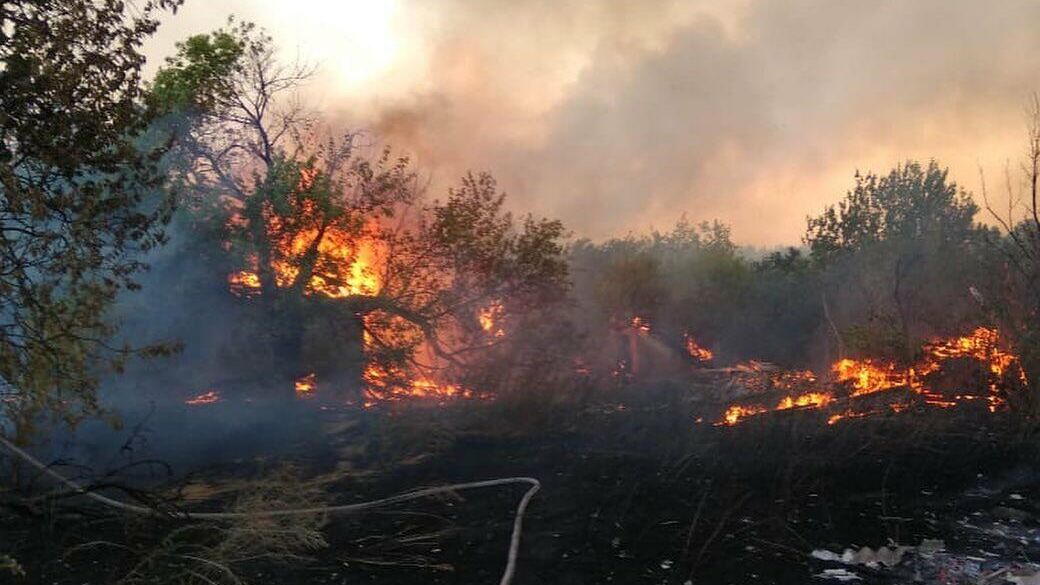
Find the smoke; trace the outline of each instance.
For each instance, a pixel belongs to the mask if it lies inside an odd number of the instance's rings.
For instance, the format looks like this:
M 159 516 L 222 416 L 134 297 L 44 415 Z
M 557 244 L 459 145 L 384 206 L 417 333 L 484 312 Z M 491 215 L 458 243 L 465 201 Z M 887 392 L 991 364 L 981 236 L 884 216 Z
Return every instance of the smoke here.
M 544 0 L 471 2 L 402 0 L 376 9 L 324 0 L 301 0 L 293 3 L 241 4 L 220 8 L 190 3 L 164 28 L 152 54 L 167 54 L 173 39 L 219 26 L 229 9 L 268 28 L 288 54 L 314 59 L 323 71 L 308 90 L 312 102 L 339 125 L 371 129 L 380 140 L 412 155 L 431 176 L 434 192 L 443 190 L 468 169 L 491 170 L 509 192 L 515 209 L 562 218 L 578 235 L 598 238 L 672 224 L 684 212 L 694 219 L 718 218 L 732 225 L 738 242 L 760 245 L 797 243 L 806 217 L 843 195 L 856 169 L 884 171 L 907 158 L 940 160 L 964 186 L 978 189 L 978 165 L 999 176 L 1006 161 L 1018 161 L 1024 134 L 1024 107 L 1040 72 L 1040 5 L 1028 0 L 1009 0 L 996 9 L 987 2 L 964 0 L 883 1 L 867 5 L 849 0 L 732 0 L 725 2 L 564 2 Z
M 222 26 L 229 10 L 268 29 L 290 59 L 297 53 L 322 67 L 304 98 L 338 126 L 370 129 L 378 139 L 414 156 L 418 167 L 429 174 L 434 195 L 472 168 L 493 171 L 516 210 L 561 218 L 577 235 L 602 238 L 652 227 L 666 228 L 684 214 L 695 220 L 717 218 L 733 226 L 735 241 L 756 245 L 794 244 L 802 234 L 805 216 L 842 197 L 856 169 L 884 171 L 907 158 L 938 158 L 964 186 L 975 187 L 979 164 L 994 175 L 1022 153 L 1025 101 L 1040 85 L 1040 2 L 1007 0 L 998 7 L 968 0 L 884 1 L 867 5 L 849 0 L 732 0 L 724 2 L 526 1 L 402 0 L 378 15 L 338 0 L 304 0 L 263 4 L 240 1 L 218 5 L 190 0 L 148 49 L 153 70 L 179 39 Z M 227 380 L 228 347 L 235 348 L 242 318 L 221 282 L 209 278 L 218 268 L 192 245 L 191 235 L 175 230 L 171 246 L 155 253 L 152 272 L 142 277 L 143 289 L 118 307 L 127 340 L 184 342 L 186 351 L 166 361 L 136 362 L 105 397 L 128 412 L 128 422 L 147 416 L 152 404 L 180 403 L 185 397 L 214 387 L 233 395 L 236 382 Z M 236 445 L 259 428 L 269 433 L 273 415 L 258 410 L 230 428 L 217 417 L 189 428 L 200 444 L 215 437 Z M 188 428 L 189 415 L 176 413 L 150 419 L 154 428 Z M 360 44 L 337 41 L 367 28 L 383 31 Z

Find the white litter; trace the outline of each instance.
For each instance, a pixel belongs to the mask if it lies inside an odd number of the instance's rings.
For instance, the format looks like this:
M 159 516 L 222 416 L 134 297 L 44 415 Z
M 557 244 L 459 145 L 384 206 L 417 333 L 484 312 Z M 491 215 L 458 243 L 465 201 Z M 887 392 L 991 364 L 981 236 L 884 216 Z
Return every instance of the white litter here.
M 844 582 L 858 580 L 862 580 L 861 576 L 842 568 L 837 569 L 826 569 L 821 573 L 814 576 L 818 578 L 832 579 Z
M 908 552 L 916 552 L 922 556 L 929 557 L 945 549 L 945 542 L 935 539 L 925 539 L 917 547 L 898 545 L 885 546 L 875 549 L 864 547 L 858 549 L 846 548 L 841 555 L 825 549 L 817 549 L 812 551 L 810 556 L 816 559 L 831 562 L 839 562 L 850 565 L 861 565 L 873 568 L 880 566 L 893 567 L 899 564 Z

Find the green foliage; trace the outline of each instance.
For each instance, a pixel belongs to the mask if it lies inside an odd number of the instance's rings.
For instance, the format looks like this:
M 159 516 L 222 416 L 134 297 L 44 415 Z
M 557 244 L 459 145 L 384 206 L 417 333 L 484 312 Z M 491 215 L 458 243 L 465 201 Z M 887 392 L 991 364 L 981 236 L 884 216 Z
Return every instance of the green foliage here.
M 661 271 L 661 262 L 648 251 L 636 251 L 624 255 L 612 261 L 606 266 L 601 278 L 594 290 L 594 297 L 604 308 L 606 312 L 619 320 L 626 321 L 634 316 L 645 316 L 656 312 L 668 295 Z
M 548 382 L 551 372 L 571 373 L 570 350 L 576 346 L 570 337 L 572 330 L 562 314 L 570 288 L 569 269 L 563 242 L 566 233 L 562 222 L 528 216 L 518 220 L 505 210 L 506 197 L 489 173 L 467 174 L 456 188 L 450 189 L 446 201 L 436 201 L 430 206 L 416 240 L 417 257 L 430 258 L 416 276 L 429 283 L 428 293 L 408 303 L 422 318 L 435 325 L 434 342 L 440 334 L 450 335 L 454 345 L 440 356 L 450 364 L 446 375 L 464 386 L 501 394 L 533 391 L 532 385 Z M 479 314 L 494 307 L 494 325 L 490 331 L 479 326 Z
M 446 201 L 433 203 L 429 210 L 431 217 L 422 238 L 434 253 L 450 261 L 451 287 L 452 291 L 464 291 L 458 298 L 444 299 L 447 303 L 458 302 L 472 296 L 508 298 L 514 306 L 518 303 L 533 306 L 557 300 L 565 293 L 567 278 L 567 264 L 564 258 L 562 240 L 566 233 L 561 221 L 525 217 L 519 225 L 503 207 L 506 196 L 498 191 L 494 178 L 488 173 L 466 174 L 457 188 L 450 189 Z
M 680 352 L 683 334 L 692 335 L 699 344 L 712 348 L 719 359 L 763 359 L 791 366 L 819 365 L 847 352 L 908 359 L 922 337 L 957 332 L 982 318 L 981 308 L 969 291 L 990 279 L 985 231 L 973 223 L 977 208 L 970 196 L 947 179 L 947 173 L 934 162 L 924 166 L 910 161 L 885 175 L 856 175 L 855 186 L 841 202 L 808 221 L 808 255 L 795 248 L 774 252 L 754 262 L 743 256 L 731 241 L 728 229 L 719 223 L 694 226 L 683 220 L 669 233 L 613 240 L 597 245 L 582 241 L 571 250 L 578 297 L 594 301 L 583 306 L 585 323 L 627 322 L 634 314 L 650 321 L 657 338 L 667 340 Z
M 912 348 L 931 335 L 953 333 L 980 319 L 980 306 L 968 291 L 992 279 L 987 270 L 985 231 L 973 222 L 979 209 L 970 195 L 948 180 L 948 172 L 933 161 L 926 166 L 910 161 L 881 176 L 872 173 L 855 177 L 855 186 L 837 206 L 828 206 L 820 216 L 809 218 L 805 240 L 820 272 L 819 287 L 823 299 L 828 299 L 835 327 L 843 331 L 845 347 L 836 349 L 911 359 Z
M 289 294 L 298 297 L 304 294 L 314 277 L 319 277 L 328 288 L 348 286 L 349 268 L 364 239 L 374 237 L 372 223 L 377 217 L 391 214 L 395 205 L 408 203 L 415 197 L 410 185 L 414 176 L 406 158 L 391 159 L 388 150 L 374 162 L 356 153 L 351 136 L 344 143 L 324 150 L 332 156 L 322 161 L 317 155 L 303 160 L 289 158 L 286 152 L 276 152 L 269 167 L 252 194 L 242 199 L 240 205 L 228 202 L 215 219 L 225 226 L 225 241 L 231 254 L 258 263 L 262 292 L 270 296 Z M 291 283 L 277 284 L 274 273 L 275 265 L 295 275 Z M 322 250 L 323 244 L 334 244 L 337 252 L 347 252 L 352 255 L 331 254 Z
M 808 366 L 814 357 L 812 351 L 822 318 L 817 286 L 818 274 L 808 257 L 800 249 L 788 248 L 786 250 L 773 252 L 753 263 L 746 296 L 742 300 L 739 310 L 733 316 L 733 323 L 742 333 L 728 332 L 722 341 L 736 350 L 737 354 L 791 366 Z
M 749 348 L 741 338 L 758 339 L 735 329 L 746 322 L 745 313 L 756 283 L 753 264 L 743 257 L 731 239 L 729 228 L 718 222 L 693 224 L 683 218 L 669 231 L 609 240 L 600 244 L 580 240 L 570 249 L 576 296 L 581 303 L 577 309 L 577 319 L 584 324 L 593 343 L 607 338 L 607 323 L 625 324 L 637 316 L 650 323 L 656 337 L 670 343 L 678 352 L 682 352 L 684 334 L 691 334 L 700 344 L 712 347 L 723 346 L 735 353 Z
M 187 110 L 210 111 L 216 107 L 217 103 L 232 97 L 230 84 L 237 70 L 243 66 L 243 57 L 253 25 L 246 23 L 236 24 L 233 20 L 229 22 L 229 30 L 218 30 L 212 33 L 195 35 L 176 45 L 177 51 L 156 74 L 151 87 L 151 104 L 160 111 L 182 111 Z
M 571 257 L 580 298 L 594 299 L 599 319 L 627 321 L 636 315 L 654 321 L 658 312 L 673 308 L 677 303 L 706 301 L 722 288 L 737 284 L 733 280 L 741 280 L 746 267 L 731 239 L 728 227 L 717 222 L 694 225 L 682 218 L 670 232 L 654 232 L 649 235 L 612 239 L 598 245 L 586 240 L 579 241 L 571 248 Z
M 134 288 L 133 275 L 143 267 L 136 255 L 164 241 L 161 226 L 169 217 L 173 201 L 163 193 L 165 175 L 158 161 L 164 149 L 143 150 L 143 137 L 153 119 L 142 106 L 145 95 L 140 76 L 144 58 L 139 49 L 143 40 L 155 31 L 161 10 L 178 6 L 179 1 L 148 1 L 129 11 L 121 1 L 17 1 L 0 3 L 0 241 L 0 379 L 4 387 L 3 408 L 16 433 L 27 433 L 36 414 L 49 413 L 72 420 L 95 411 L 96 361 L 105 354 L 118 366 L 131 349 L 105 346 L 114 329 L 104 316 L 120 289 Z
M 923 168 L 919 162 L 909 161 L 893 169 L 887 176 L 856 174 L 854 187 L 836 207 L 830 206 L 818 217 L 808 219 L 808 227 L 805 239 L 815 260 L 826 261 L 844 253 L 851 253 L 877 242 L 899 240 L 917 240 L 927 237 L 954 243 L 972 230 L 978 208 L 969 195 L 948 180 L 948 169 L 941 169 L 934 160 Z

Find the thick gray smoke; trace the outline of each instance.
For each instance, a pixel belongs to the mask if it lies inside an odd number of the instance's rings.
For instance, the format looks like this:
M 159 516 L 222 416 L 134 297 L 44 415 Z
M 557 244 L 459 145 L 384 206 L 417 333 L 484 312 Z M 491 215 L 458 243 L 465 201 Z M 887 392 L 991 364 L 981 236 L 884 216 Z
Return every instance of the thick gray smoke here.
M 268 28 L 289 55 L 315 59 L 322 70 L 305 96 L 337 124 L 371 129 L 383 141 L 412 154 L 433 177 L 433 189 L 443 189 L 468 169 L 492 170 L 511 194 L 514 207 L 562 218 L 577 234 L 599 237 L 668 226 L 684 211 L 696 220 L 718 218 L 733 225 L 736 240 L 755 245 L 797 244 L 806 215 L 841 197 L 856 169 L 884 171 L 907 158 L 939 158 L 962 184 L 977 189 L 979 164 L 994 176 L 1021 154 L 1024 104 L 1040 85 L 1040 4 L 1030 1 L 941 0 L 864 2 L 819 0 L 696 2 L 473 2 L 400 0 L 380 8 L 322 0 L 303 0 L 289 9 L 281 3 L 188 3 L 163 30 L 152 51 L 157 62 L 181 36 L 218 27 L 230 12 Z
M 1023 107 L 1040 80 L 1040 5 L 1029 1 L 1000 3 L 931 1 L 862 3 L 805 0 L 792 2 L 753 2 L 729 7 L 730 22 L 716 14 L 681 15 L 640 5 L 645 14 L 654 12 L 684 23 L 672 28 L 660 22 L 647 26 L 658 36 L 652 40 L 621 42 L 618 37 L 642 24 L 599 32 L 574 80 L 519 133 L 500 102 L 520 99 L 495 92 L 504 88 L 538 95 L 545 88 L 521 81 L 544 67 L 555 67 L 560 41 L 583 8 L 527 5 L 532 14 L 547 14 L 544 20 L 510 29 L 502 13 L 484 6 L 478 24 L 466 18 L 434 47 L 434 63 L 443 58 L 447 64 L 428 72 L 438 80 L 427 90 L 384 109 L 376 127 L 392 142 L 405 143 L 445 175 L 473 165 L 493 169 L 525 207 L 564 218 L 579 234 L 602 236 L 669 223 L 685 211 L 697 218 L 717 217 L 734 225 L 737 240 L 759 244 L 796 242 L 807 215 L 841 196 L 856 168 L 882 171 L 907 158 L 939 158 L 968 187 L 976 186 L 978 163 L 997 174 L 1007 158 L 1018 158 L 1024 134 Z M 515 34 L 528 39 L 531 46 L 513 47 Z M 513 41 L 499 47 L 493 40 L 501 35 Z M 452 75 L 453 67 L 465 67 L 469 75 Z
M 515 209 L 560 217 L 579 235 L 602 237 L 669 225 L 685 211 L 694 219 L 718 218 L 733 225 L 736 240 L 750 244 L 798 243 L 806 215 L 841 197 L 856 169 L 883 171 L 908 158 L 939 158 L 967 188 L 976 188 L 979 164 L 994 176 L 1021 155 L 1025 106 L 1031 92 L 1040 88 L 1040 4 L 1030 1 L 943 0 L 858 2 L 850 0 L 731 0 L 726 2 L 434 1 L 403 0 L 376 8 L 323 0 L 300 0 L 290 10 L 280 3 L 188 4 L 164 30 L 152 53 L 163 56 L 175 39 L 217 27 L 231 10 L 268 28 L 289 55 L 313 56 L 323 72 L 308 89 L 313 104 L 339 124 L 371 129 L 379 139 L 412 154 L 432 175 L 434 190 L 443 189 L 469 168 L 492 170 L 509 192 Z

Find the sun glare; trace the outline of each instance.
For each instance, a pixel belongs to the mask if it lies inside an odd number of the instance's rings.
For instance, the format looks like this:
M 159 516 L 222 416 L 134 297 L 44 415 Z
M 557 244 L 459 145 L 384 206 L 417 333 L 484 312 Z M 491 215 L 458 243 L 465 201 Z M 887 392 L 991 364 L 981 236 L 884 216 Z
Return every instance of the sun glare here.
M 357 88 L 389 70 L 399 57 L 400 45 L 396 28 L 400 7 L 396 0 L 365 1 L 361 0 L 295 0 L 273 2 L 272 9 L 277 19 L 276 26 L 290 29 L 303 58 L 314 62 L 324 74 L 331 76 L 346 88 Z

